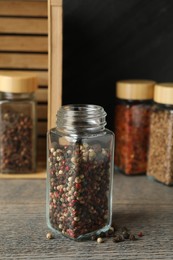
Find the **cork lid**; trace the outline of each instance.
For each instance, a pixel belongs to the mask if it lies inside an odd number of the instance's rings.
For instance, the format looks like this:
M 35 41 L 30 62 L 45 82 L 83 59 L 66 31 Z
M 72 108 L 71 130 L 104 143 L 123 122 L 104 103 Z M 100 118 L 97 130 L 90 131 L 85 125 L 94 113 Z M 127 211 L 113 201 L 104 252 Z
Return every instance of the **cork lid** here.
M 156 85 L 155 84 L 154 93 L 154 101 L 159 103 L 166 104 L 171 104 L 172 106 L 173 102 L 173 83 L 160 83 Z
M 36 74 L 28 72 L 16 72 L 10 71 L 12 72 L 5 72 L 5 71 L 0 73 L 0 91 L 2 92 L 21 93 L 25 93 L 34 92 L 37 88 L 37 78 Z
M 146 80 L 125 80 L 121 81 L 118 81 L 116 84 L 116 97 L 120 98 L 120 99 L 139 100 L 153 99 L 153 94 L 155 82 L 154 81 Z

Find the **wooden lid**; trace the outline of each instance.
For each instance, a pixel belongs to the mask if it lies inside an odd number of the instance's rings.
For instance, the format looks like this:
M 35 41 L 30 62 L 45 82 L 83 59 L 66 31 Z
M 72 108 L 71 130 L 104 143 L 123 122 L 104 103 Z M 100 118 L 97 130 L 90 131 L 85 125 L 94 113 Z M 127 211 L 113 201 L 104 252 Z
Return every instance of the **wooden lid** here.
M 159 103 L 166 104 L 171 104 L 172 106 L 173 102 L 173 83 L 160 83 L 156 85 L 154 89 L 154 101 Z
M 0 73 L 0 91 L 2 92 L 21 93 L 25 93 L 34 92 L 37 88 L 37 78 L 36 74 L 28 72 L 16 72 L 10 71 L 12 72 L 5 72 L 5 71 Z
M 153 94 L 155 82 L 154 81 L 144 80 L 124 80 L 122 81 L 118 81 L 116 84 L 116 97 L 120 98 L 121 99 L 138 100 L 153 99 Z

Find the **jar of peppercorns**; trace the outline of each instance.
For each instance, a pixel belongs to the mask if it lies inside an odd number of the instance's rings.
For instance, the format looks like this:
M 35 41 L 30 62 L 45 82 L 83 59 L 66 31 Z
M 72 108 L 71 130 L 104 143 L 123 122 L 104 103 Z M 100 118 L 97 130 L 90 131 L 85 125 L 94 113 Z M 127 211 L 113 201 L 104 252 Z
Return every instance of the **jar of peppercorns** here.
M 148 176 L 158 181 L 167 185 L 173 185 L 173 83 L 164 83 L 160 84 L 157 84 L 154 89 L 154 103 L 153 108 L 151 114 L 150 131 L 148 160 L 147 173 Z
M 149 132 L 150 115 L 153 96 L 154 82 L 145 80 L 125 80 L 117 82 L 116 87 L 116 94 L 115 117 L 115 164 L 118 171 L 122 172 L 128 175 L 130 175 L 146 173 Z
M 52 129 L 48 132 L 47 171 L 47 223 L 49 228 L 70 238 L 78 241 L 88 238 L 93 235 L 109 230 L 111 224 L 112 210 L 112 182 L 114 167 L 114 133 L 105 128 L 106 122 L 105 118 L 106 114 L 102 107 L 95 105 L 87 105 L 70 105 L 62 106 L 57 113 L 57 118 L 56 127 Z
M 35 74 L 30 73 L 18 72 L 1 72 L 0 77 L 0 90 L 1 94 L 0 107 L 0 171 L 3 173 L 28 173 L 35 172 L 36 168 L 36 117 L 34 93 L 37 87 L 37 79 Z

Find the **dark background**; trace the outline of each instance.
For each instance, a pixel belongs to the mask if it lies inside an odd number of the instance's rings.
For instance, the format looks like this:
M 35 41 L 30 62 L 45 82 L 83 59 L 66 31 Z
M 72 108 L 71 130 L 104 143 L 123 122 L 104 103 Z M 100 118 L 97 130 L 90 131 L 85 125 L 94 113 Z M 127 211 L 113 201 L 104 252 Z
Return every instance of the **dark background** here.
M 115 81 L 122 79 L 150 79 L 162 82 L 173 81 L 173 0 L 81 0 L 64 0 L 63 43 L 63 104 L 74 103 L 91 103 L 103 106 L 108 114 L 107 119 L 108 124 L 107 127 L 113 130 L 113 126 L 115 94 Z

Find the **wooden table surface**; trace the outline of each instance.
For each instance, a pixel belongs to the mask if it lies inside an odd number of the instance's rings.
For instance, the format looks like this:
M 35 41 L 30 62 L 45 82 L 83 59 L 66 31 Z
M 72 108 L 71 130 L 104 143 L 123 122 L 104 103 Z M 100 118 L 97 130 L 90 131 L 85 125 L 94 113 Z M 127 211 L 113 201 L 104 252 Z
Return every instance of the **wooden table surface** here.
M 0 259 L 35 259 L 53 259 L 70 260 L 74 259 L 83 260 L 98 260 L 102 259 L 106 260 L 125 259 L 123 260 L 134 259 L 161 259 L 165 260 L 169 259 L 173 259 L 173 187 L 168 187 L 158 183 L 150 181 L 145 176 L 129 177 L 115 173 L 114 184 L 113 215 L 113 220 L 119 227 L 126 226 L 135 234 L 142 231 L 144 236 L 135 241 L 127 241 L 119 243 L 113 243 L 111 238 L 100 244 L 94 241 L 76 242 L 59 235 L 55 239 L 47 240 L 46 235 L 49 230 L 46 225 L 45 214 L 45 192 L 46 184 L 45 180 L 0 180 Z

